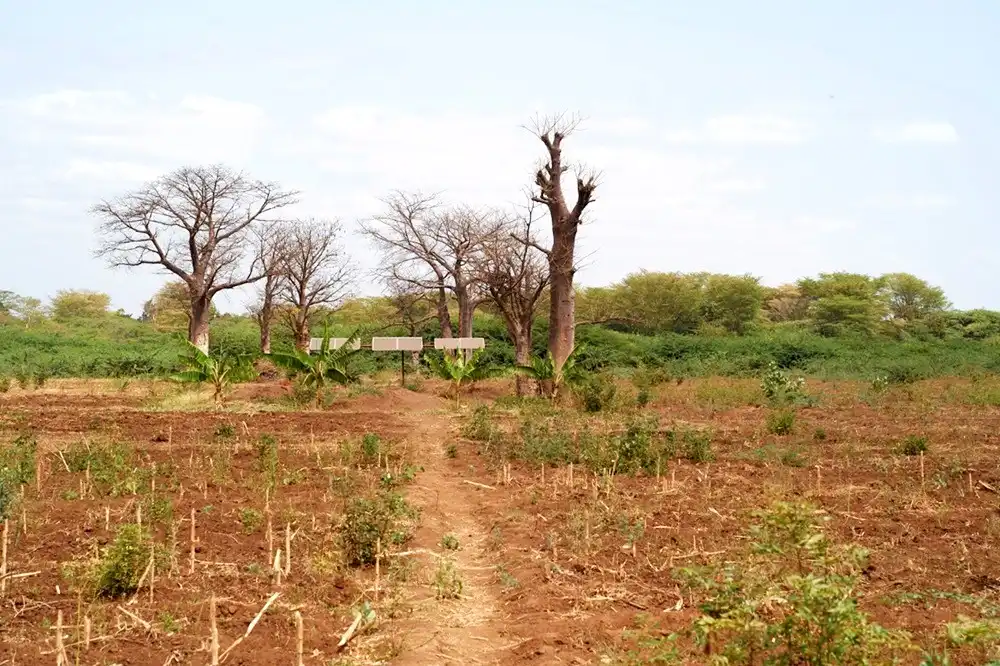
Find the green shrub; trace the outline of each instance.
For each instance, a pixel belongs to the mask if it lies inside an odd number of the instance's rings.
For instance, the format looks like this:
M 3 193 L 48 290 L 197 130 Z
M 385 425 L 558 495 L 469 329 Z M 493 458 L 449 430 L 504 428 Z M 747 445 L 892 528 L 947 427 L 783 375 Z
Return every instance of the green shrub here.
M 148 535 L 136 523 L 120 526 L 112 543 L 103 550 L 92 572 L 92 583 L 94 596 L 101 598 L 114 599 L 124 597 L 136 592 L 143 574 L 150 560 L 150 553 L 153 545 Z
M 17 487 L 4 476 L 0 474 L 0 521 L 8 519 L 11 514 L 11 510 L 17 499 Z
M 796 417 L 795 411 L 791 409 L 781 409 L 769 413 L 766 418 L 766 426 L 769 433 L 782 436 L 789 434 L 793 431 Z
M 755 515 L 755 522 L 748 531 L 749 545 L 742 553 L 733 553 L 730 561 L 678 570 L 675 575 L 702 600 L 692 627 L 697 646 L 714 654 L 714 663 L 734 665 L 817 666 L 879 664 L 892 663 L 894 650 L 908 646 L 905 634 L 891 632 L 872 622 L 857 606 L 858 586 L 868 553 L 861 548 L 833 544 L 822 529 L 821 515 L 810 506 L 780 503 Z
M 628 422 L 624 433 L 614 439 L 614 469 L 621 473 L 633 473 L 643 470 L 650 470 L 655 468 L 658 453 L 655 439 L 659 426 L 658 417 L 637 417 Z
M 492 443 L 498 440 L 500 432 L 493 420 L 493 413 L 489 406 L 481 405 L 475 408 L 470 418 L 465 424 L 462 429 L 462 436 L 474 441 L 488 443 Z
M 550 464 L 574 462 L 576 458 L 573 436 L 568 430 L 551 427 L 549 420 L 527 414 L 522 416 L 519 447 L 516 452 L 516 456 L 528 462 Z
M 64 454 L 67 465 L 73 473 L 82 473 L 89 469 L 91 482 L 96 492 L 105 495 L 119 496 L 125 494 L 134 494 L 138 492 L 150 470 L 137 465 L 132 450 L 122 443 L 108 443 L 84 441 L 72 444 Z
M 928 441 L 925 436 L 909 435 L 903 441 L 901 445 L 901 450 L 904 455 L 911 456 L 915 456 L 928 451 Z
M 36 371 L 33 378 L 35 388 L 40 389 L 44 388 L 50 376 L 49 371 L 45 369 L 41 369 Z
M 377 544 L 381 541 L 382 547 L 386 548 L 389 544 L 405 542 L 409 537 L 408 532 L 401 528 L 404 520 L 415 516 L 415 512 L 399 494 L 384 492 L 372 497 L 356 497 L 348 504 L 340 530 L 340 536 L 342 548 L 346 562 L 352 566 L 370 565 L 375 562 Z
M 36 467 L 37 441 L 33 435 L 26 433 L 20 435 L 9 444 L 0 449 L 0 520 L 9 518 L 13 507 L 17 500 L 20 492 L 20 488 L 30 482 L 34 476 Z
M 279 444 L 277 439 L 273 435 L 267 434 L 262 434 L 257 441 L 256 449 L 258 466 L 259 471 L 263 473 L 267 487 L 273 491 L 277 483 L 278 472 L 279 468 Z
M 240 520 L 243 532 L 246 534 L 251 534 L 257 531 L 263 523 L 264 519 L 262 512 L 252 508 L 244 508 L 240 510 Z
M 20 389 L 27 390 L 31 388 L 32 382 L 32 378 L 29 372 L 22 368 L 15 371 L 14 377 Z
M 610 377 L 604 374 L 592 374 L 578 384 L 575 391 L 585 412 L 599 412 L 611 406 L 617 394 L 617 387 Z
M 0 478 L 4 478 L 15 487 L 27 484 L 33 480 L 35 474 L 37 445 L 37 440 L 32 433 L 22 433 L 9 444 L 0 449 Z
M 804 385 L 805 381 L 803 377 L 792 377 L 775 363 L 770 362 L 761 378 L 761 388 L 766 398 L 771 404 L 776 406 L 798 404 L 803 404 L 809 402 L 809 398 L 804 391 Z
M 363 457 L 368 462 L 376 461 L 379 457 L 381 452 L 381 439 L 376 433 L 366 433 L 362 438 L 361 444 Z
M 648 388 L 643 387 L 639 389 L 637 393 L 636 402 L 638 407 L 646 407 L 649 403 L 651 399 L 651 394 Z
M 711 447 L 712 435 L 710 431 L 688 428 L 670 429 L 666 434 L 666 450 L 673 457 L 683 458 L 693 463 L 702 463 L 714 460 L 714 454 Z
M 12 380 L 5 375 L 0 375 L 0 394 L 6 393 L 10 391 L 12 387 Z

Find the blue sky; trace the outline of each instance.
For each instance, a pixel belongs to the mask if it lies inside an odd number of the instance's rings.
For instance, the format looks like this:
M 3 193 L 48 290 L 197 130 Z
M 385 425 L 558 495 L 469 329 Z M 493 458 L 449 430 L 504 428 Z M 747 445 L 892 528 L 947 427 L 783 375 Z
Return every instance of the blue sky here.
M 0 288 L 46 299 L 62 287 L 108 291 L 117 306 L 135 312 L 165 278 L 154 272 L 115 273 L 93 257 L 96 224 L 87 207 L 182 165 L 221 162 L 303 191 L 297 213 L 353 221 L 377 212 L 377 198 L 391 189 L 444 190 L 446 199 L 489 206 L 516 202 L 540 153 L 541 144 L 519 126 L 539 112 L 577 111 L 587 118 L 582 131 L 566 141 L 567 155 L 602 171 L 602 186 L 580 243 L 588 257 L 581 283 L 607 284 L 634 270 L 749 272 L 774 285 L 822 271 L 913 272 L 944 288 L 957 307 L 1000 307 L 996 273 L 1000 113 L 995 67 L 1000 61 L 1000 4 L 989 1 L 821 2 L 775 0 L 474 2 L 170 2 L 0 2 Z M 348 245 L 362 265 L 375 261 L 367 242 L 353 236 Z M 239 310 L 246 297 L 235 293 L 219 305 Z

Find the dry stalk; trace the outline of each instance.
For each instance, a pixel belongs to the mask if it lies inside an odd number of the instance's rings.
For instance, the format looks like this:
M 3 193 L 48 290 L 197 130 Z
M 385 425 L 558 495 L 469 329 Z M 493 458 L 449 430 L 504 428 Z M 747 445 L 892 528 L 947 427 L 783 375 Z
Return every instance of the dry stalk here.
M 214 593 L 210 600 L 210 608 L 209 612 L 210 626 L 210 659 L 211 666 L 216 666 L 220 663 L 219 646 L 219 637 L 217 623 L 217 605 Z
M 0 546 L 0 596 L 4 596 L 6 592 L 8 565 L 8 551 L 9 529 L 9 520 L 5 519 L 3 523 L 2 540 L 2 546 Z
M 380 586 L 381 568 L 380 564 L 382 555 L 381 539 L 377 538 L 375 558 L 375 586 L 374 595 L 375 601 L 377 604 L 379 600 Z
M 218 661 L 225 660 L 229 653 L 249 636 L 255 627 L 271 605 L 277 600 L 281 593 L 276 591 L 269 598 L 250 623 L 245 633 L 234 641 L 222 654 Z
M 282 582 L 282 574 L 281 557 L 282 553 L 280 548 L 275 553 L 274 561 L 272 566 L 275 581 L 274 582 L 276 586 L 280 586 Z
M 195 570 L 196 554 L 196 545 L 197 541 L 196 532 L 196 513 L 194 508 L 192 507 L 190 517 L 191 524 L 190 529 L 190 545 L 189 568 L 189 574 L 194 574 Z
M 268 547 L 268 562 L 273 561 L 274 553 L 274 540 L 272 519 L 270 514 L 269 509 L 265 509 L 267 516 L 266 536 Z
M 304 666 L 303 656 L 304 652 L 304 632 L 303 619 L 300 611 L 295 611 L 294 615 L 296 624 L 297 637 L 296 644 L 297 666 Z
M 69 666 L 70 662 L 66 653 L 63 634 L 63 615 L 62 610 L 57 610 L 56 637 L 56 648 L 57 666 Z
M 290 528 L 290 523 L 286 522 L 285 533 L 284 571 L 284 573 L 287 577 L 290 573 L 291 563 L 291 544 L 292 536 Z

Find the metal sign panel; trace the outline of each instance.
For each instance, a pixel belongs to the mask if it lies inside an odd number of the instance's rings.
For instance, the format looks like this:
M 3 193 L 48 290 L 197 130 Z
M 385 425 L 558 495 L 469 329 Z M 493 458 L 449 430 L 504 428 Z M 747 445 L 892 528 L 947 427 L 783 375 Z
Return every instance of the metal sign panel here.
M 419 337 L 372 337 L 372 351 L 419 351 L 423 349 L 423 338 Z
M 329 349 L 336 349 L 344 346 L 348 339 L 349 338 L 329 338 Z M 311 338 L 309 349 L 311 353 L 322 350 L 323 338 Z M 352 349 L 359 350 L 361 347 L 361 340 L 357 338 L 351 346 Z
M 444 350 L 484 349 L 485 345 L 485 338 L 468 337 L 470 338 L 435 338 L 434 343 L 435 349 Z

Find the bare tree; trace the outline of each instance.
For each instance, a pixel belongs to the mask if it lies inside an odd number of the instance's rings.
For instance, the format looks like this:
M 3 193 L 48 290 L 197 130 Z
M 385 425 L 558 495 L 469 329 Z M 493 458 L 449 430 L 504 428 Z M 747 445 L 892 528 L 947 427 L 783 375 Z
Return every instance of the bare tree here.
M 96 255 L 105 257 L 112 267 L 157 266 L 177 276 L 186 283 L 190 305 L 188 340 L 207 352 L 209 340 L 209 316 L 212 300 L 219 292 L 257 282 L 265 276 L 262 258 L 253 241 L 255 228 L 275 221 L 271 216 L 281 209 L 296 202 L 297 192 L 282 189 L 278 184 L 259 181 L 219 165 L 204 167 L 184 167 L 113 201 L 104 200 L 90 210 L 101 219 L 100 232 L 101 242 Z
M 562 175 L 571 169 L 563 160 L 562 145 L 564 140 L 578 125 L 577 119 L 558 116 L 536 120 L 532 129 L 545 146 L 547 158 L 536 172 L 534 182 L 537 189 L 531 200 L 546 206 L 550 214 L 552 230 L 552 247 L 544 251 L 548 257 L 550 289 L 549 348 L 556 370 L 559 371 L 575 347 L 575 306 L 574 289 L 576 237 L 585 210 L 593 201 L 597 183 L 597 174 L 578 172 L 576 176 L 576 200 L 571 208 L 567 201 L 562 183 Z
M 337 308 L 349 294 L 355 278 L 356 268 L 348 258 L 342 242 L 343 226 L 338 222 L 309 219 L 295 224 L 288 235 L 282 283 L 283 300 L 291 307 L 286 316 L 298 348 L 308 350 L 310 339 L 310 317 L 318 307 Z
M 473 266 L 486 241 L 500 233 L 503 225 L 493 214 L 466 207 L 444 208 L 434 196 L 395 192 L 383 200 L 385 212 L 361 223 L 361 229 L 384 254 L 380 271 L 385 280 L 409 285 L 415 289 L 434 292 L 437 313 L 443 337 L 452 337 L 454 332 L 448 305 L 449 295 L 454 295 L 459 311 L 459 337 L 471 336 L 473 312 L 485 298 Z
M 253 300 L 247 308 L 259 327 L 261 352 L 266 355 L 271 354 L 271 334 L 277 308 L 279 295 L 285 275 L 288 249 L 288 244 L 282 231 L 274 227 L 265 227 L 257 231 L 257 241 L 265 275 L 260 281 Z
M 425 324 L 437 316 L 432 310 L 435 301 L 434 294 L 423 289 L 404 283 L 391 281 L 388 285 L 389 294 L 387 299 L 393 311 L 395 322 L 405 328 L 409 336 L 416 337 Z
M 515 360 L 518 365 L 526 365 L 530 360 L 532 344 L 532 332 L 537 306 L 548 285 L 549 268 L 545 254 L 540 250 L 532 228 L 536 218 L 534 205 L 529 205 L 524 214 L 508 220 L 507 234 L 496 237 L 492 242 L 485 244 L 479 267 L 480 278 L 491 301 L 502 317 L 515 347 Z M 526 393 L 527 377 L 518 375 L 517 388 L 518 396 Z

